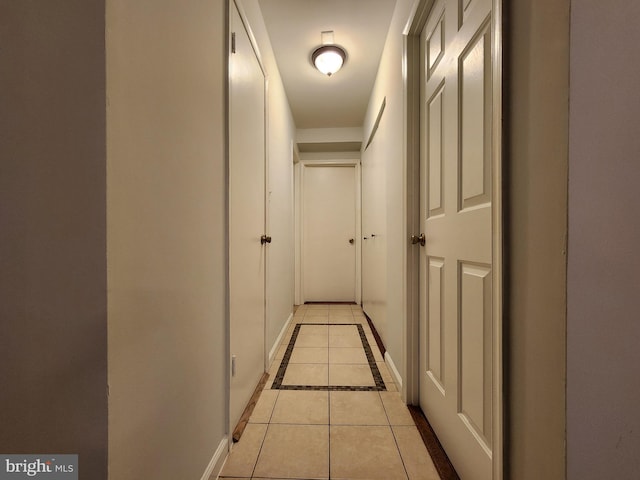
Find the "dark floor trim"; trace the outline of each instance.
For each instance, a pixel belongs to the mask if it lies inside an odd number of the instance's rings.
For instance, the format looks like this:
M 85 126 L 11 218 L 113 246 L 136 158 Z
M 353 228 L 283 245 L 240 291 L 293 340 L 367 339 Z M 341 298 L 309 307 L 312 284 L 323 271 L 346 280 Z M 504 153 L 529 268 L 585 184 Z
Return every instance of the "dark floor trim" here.
M 357 305 L 357 303 L 353 302 L 328 301 L 307 301 L 303 304 L 308 305 Z
M 298 390 L 321 391 L 386 391 L 387 389 L 377 365 L 372 351 L 363 328 L 361 324 L 347 323 L 330 323 L 324 324 L 320 323 L 306 324 L 298 323 L 295 327 L 281 363 L 272 385 L 271 389 L 282 390 Z M 327 325 L 325 326 L 345 325 L 352 325 L 357 327 L 362 344 L 375 384 L 370 386 L 327 385 L 283 385 L 284 378 L 301 326 Z
M 269 377 L 269 374 L 265 372 L 262 376 L 258 384 L 255 389 L 253 394 L 242 415 L 233 433 L 232 438 L 234 443 L 238 442 L 242 435 L 251 415 Z
M 450 461 L 431 426 L 425 416 L 420 407 L 416 406 L 408 405 L 408 408 L 412 416 L 425 445 L 432 459 L 438 473 L 442 480 L 460 480 L 458 475 Z
M 365 317 L 371 329 L 379 349 L 384 359 L 386 353 L 386 349 L 382 340 L 369 316 L 363 311 Z

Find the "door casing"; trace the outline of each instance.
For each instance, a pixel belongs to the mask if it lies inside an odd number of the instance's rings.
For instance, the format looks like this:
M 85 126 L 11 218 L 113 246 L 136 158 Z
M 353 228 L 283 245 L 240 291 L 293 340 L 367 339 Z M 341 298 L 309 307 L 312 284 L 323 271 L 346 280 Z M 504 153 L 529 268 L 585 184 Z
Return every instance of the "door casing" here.
M 353 167 L 355 172 L 356 206 L 355 244 L 356 268 L 355 303 L 360 304 L 362 300 L 361 273 L 361 191 L 361 168 L 359 158 L 350 158 L 342 159 L 336 158 L 331 160 L 310 160 L 300 159 L 295 165 L 294 175 L 295 209 L 295 238 L 296 246 L 295 261 L 296 277 L 295 294 L 296 304 L 304 304 L 304 263 L 303 259 L 304 245 L 303 227 L 304 221 L 302 205 L 304 201 L 304 170 L 309 167 L 318 168 L 325 166 L 342 166 Z M 332 154 L 339 157 L 339 154 Z

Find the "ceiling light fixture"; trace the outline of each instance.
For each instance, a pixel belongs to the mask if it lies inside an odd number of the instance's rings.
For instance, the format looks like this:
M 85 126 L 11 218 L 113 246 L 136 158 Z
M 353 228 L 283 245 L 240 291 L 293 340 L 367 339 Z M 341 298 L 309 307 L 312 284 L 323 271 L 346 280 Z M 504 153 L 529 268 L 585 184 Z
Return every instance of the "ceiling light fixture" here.
M 320 72 L 330 77 L 342 67 L 346 59 L 346 51 L 341 47 L 333 43 L 333 31 L 326 31 L 321 33 L 322 37 L 322 45 L 314 50 L 311 56 L 312 63 Z

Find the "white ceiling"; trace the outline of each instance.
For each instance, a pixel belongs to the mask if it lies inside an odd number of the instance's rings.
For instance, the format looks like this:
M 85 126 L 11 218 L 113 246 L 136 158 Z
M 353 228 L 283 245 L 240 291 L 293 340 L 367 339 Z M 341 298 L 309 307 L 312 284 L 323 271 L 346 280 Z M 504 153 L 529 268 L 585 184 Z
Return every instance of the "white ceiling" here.
M 259 0 L 260 5 L 278 66 L 290 104 L 296 125 L 298 129 L 314 128 L 357 127 L 362 126 L 368 101 L 373 85 L 396 0 Z M 321 44 L 321 31 L 334 30 L 334 42 L 347 50 L 347 60 L 342 70 L 330 77 L 323 75 L 312 66 L 310 59 L 312 51 Z

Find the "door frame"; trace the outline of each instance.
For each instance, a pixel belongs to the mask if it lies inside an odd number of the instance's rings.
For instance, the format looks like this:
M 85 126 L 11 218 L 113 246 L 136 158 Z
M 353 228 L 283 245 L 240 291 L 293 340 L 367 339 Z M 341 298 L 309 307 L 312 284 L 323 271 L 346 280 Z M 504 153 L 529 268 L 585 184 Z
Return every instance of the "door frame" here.
M 504 323 L 504 228 L 505 222 L 504 207 L 505 187 L 503 183 L 504 172 L 503 151 L 503 0 L 492 0 L 492 92 L 493 96 L 492 123 L 492 263 L 493 272 L 492 297 L 495 352 L 493 371 L 494 380 L 492 409 L 494 438 L 492 448 L 493 480 L 501 480 L 504 474 L 505 398 L 505 379 L 503 359 L 505 350 Z M 421 83 L 420 60 L 420 36 L 436 0 L 416 0 L 404 29 L 403 74 L 404 81 L 405 149 L 406 212 L 405 217 L 407 239 L 420 231 L 420 95 Z M 406 375 L 402 393 L 407 404 L 419 405 L 420 339 L 419 296 L 420 287 L 419 278 L 420 266 L 418 249 L 407 241 L 406 260 L 406 313 L 403 337 L 405 355 Z
M 295 234 L 296 252 L 295 265 L 296 277 L 295 294 L 296 304 L 305 304 L 304 287 L 304 235 L 303 231 L 304 225 L 304 172 L 306 168 L 339 167 L 354 167 L 354 182 L 356 198 L 355 241 L 355 260 L 356 264 L 355 279 L 355 302 L 360 305 L 362 301 L 361 260 L 361 240 L 362 236 L 361 231 L 362 212 L 361 203 L 361 166 L 359 157 L 351 159 L 346 158 L 350 155 L 344 155 L 345 158 L 339 158 L 328 160 L 319 160 L 301 159 L 295 164 L 296 168 L 294 172 L 295 210 Z

